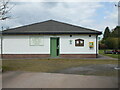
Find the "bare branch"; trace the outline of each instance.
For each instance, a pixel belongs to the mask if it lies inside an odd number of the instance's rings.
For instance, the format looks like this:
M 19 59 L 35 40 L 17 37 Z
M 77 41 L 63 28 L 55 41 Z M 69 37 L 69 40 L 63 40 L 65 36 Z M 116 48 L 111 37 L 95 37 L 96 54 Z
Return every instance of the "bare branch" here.
M 0 1 L 0 20 L 5 20 L 10 18 L 10 16 L 8 16 L 8 14 L 13 7 L 9 7 L 8 5 L 10 1 L 11 0 L 2 0 L 4 1 Z

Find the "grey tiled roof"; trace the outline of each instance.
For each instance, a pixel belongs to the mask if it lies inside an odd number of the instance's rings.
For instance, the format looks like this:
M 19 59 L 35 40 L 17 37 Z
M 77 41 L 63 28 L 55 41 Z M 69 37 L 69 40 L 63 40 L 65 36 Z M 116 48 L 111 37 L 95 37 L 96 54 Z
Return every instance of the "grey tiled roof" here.
M 94 30 L 89 29 L 77 26 L 65 23 L 53 20 L 50 20 L 46 21 L 38 23 L 33 24 L 20 27 L 7 30 L 5 30 L 4 29 L 3 34 L 101 34 L 101 32 Z

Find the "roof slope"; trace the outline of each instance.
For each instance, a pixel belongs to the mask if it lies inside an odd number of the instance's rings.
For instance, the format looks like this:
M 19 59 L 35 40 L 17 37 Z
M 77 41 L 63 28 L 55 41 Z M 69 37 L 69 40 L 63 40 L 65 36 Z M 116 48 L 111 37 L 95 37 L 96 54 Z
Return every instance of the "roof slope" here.
M 7 30 L 5 30 L 4 29 L 3 34 L 101 34 L 101 32 L 85 28 L 69 24 L 61 22 L 60 22 L 53 20 L 50 20 L 46 21 L 38 23 L 33 24 L 20 27 Z

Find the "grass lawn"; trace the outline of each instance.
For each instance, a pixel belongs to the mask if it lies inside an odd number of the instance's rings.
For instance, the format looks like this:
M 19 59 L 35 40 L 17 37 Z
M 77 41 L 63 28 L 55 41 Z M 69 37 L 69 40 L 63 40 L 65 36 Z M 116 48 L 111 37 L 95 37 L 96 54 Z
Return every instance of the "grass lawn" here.
M 2 66 L 2 60 L 0 60 L 0 70 Z
M 107 56 L 114 58 L 118 58 L 119 54 L 104 54 L 104 50 L 99 50 L 99 54 Z
M 93 64 L 97 65 L 100 64 L 116 64 L 119 62 L 116 60 L 88 60 L 72 59 L 42 59 L 40 60 L 5 60 L 1 62 L 3 62 L 2 66 L 3 64 L 3 70 L 6 71 L 25 71 L 40 72 L 53 72 L 64 69 L 72 67 L 76 67 L 81 66 Z

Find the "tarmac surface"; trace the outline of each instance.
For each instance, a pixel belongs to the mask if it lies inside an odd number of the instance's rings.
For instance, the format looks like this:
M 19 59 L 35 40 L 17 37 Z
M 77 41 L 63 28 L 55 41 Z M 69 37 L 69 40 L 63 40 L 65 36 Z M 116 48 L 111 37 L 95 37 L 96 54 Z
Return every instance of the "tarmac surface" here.
M 82 70 L 83 68 L 79 67 L 77 68 L 71 68 L 68 70 L 60 71 L 60 73 L 47 73 L 25 72 L 16 71 L 12 72 L 6 72 L 2 74 L 0 72 L 0 89 L 3 88 L 117 88 L 118 86 L 118 78 L 116 77 L 111 77 L 99 76 L 81 75 L 77 75 L 71 74 L 68 72 L 80 72 L 77 70 Z M 99 58 L 96 59 L 111 59 L 118 60 L 118 59 L 113 58 L 101 55 L 99 55 Z M 94 67 L 89 66 L 88 67 L 84 67 L 85 70 L 89 71 L 87 70 Z M 97 58 L 81 58 L 84 59 L 95 59 Z M 65 73 L 69 73 L 70 74 L 60 74 L 61 72 Z M 71 59 L 79 59 L 77 58 L 70 58 Z M 112 67 L 112 70 L 114 66 L 109 65 Z M 70 59 L 68 58 L 66 58 L 66 59 Z
M 118 86 L 118 78 L 116 77 L 112 77 L 96 76 L 88 76 L 80 75 L 66 74 L 62 74 L 48 73 L 26 72 L 22 72 L 16 71 L 18 72 L 7 72 L 3 73 L 3 78 L 2 76 L 3 81 L 1 82 L 3 82 L 2 86 L 4 87 L 2 88 L 117 88 Z
M 90 65 L 86 65 L 75 67 L 73 67 L 61 70 L 54 72 L 56 73 L 71 74 L 86 75 L 94 75 L 98 74 L 99 75 L 100 74 L 104 76 L 104 74 L 106 74 L 112 76 L 110 75 L 111 73 L 113 77 L 114 76 L 116 75 L 114 73 L 118 74 L 117 73 L 117 71 L 119 71 L 114 68 L 118 66 L 117 64 L 94 64 L 96 65 L 92 64 L 88 64 Z

